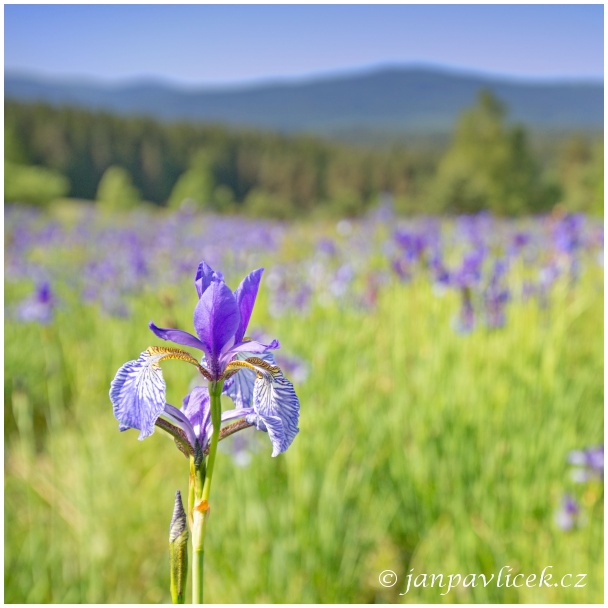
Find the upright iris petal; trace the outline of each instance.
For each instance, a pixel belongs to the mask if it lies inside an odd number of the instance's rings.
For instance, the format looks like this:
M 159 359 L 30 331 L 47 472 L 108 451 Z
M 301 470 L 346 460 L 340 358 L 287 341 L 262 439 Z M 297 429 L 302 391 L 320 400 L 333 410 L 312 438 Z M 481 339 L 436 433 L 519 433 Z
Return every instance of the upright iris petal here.
M 264 268 L 255 270 L 245 277 L 235 292 L 235 296 L 240 313 L 240 323 L 235 336 L 235 343 L 240 343 L 245 335 L 257 296 L 259 286 Z
M 240 315 L 235 296 L 225 283 L 213 281 L 200 297 L 194 312 L 194 326 L 203 346 L 210 368 L 211 374 L 215 377 L 220 375 L 219 362 L 220 355 L 234 345 L 234 337 L 240 322 Z
M 204 261 L 199 264 L 195 278 L 195 285 L 199 298 L 200 298 L 203 293 L 213 281 L 223 282 L 223 274 L 215 271 Z
M 245 334 L 252 313 L 264 268 L 255 270 L 245 277 L 233 294 L 225 283 L 222 274 L 215 271 L 203 261 L 199 265 L 195 279 L 195 284 L 199 298 L 194 313 L 194 326 L 198 337 L 181 330 L 157 327 L 152 321 L 148 326 L 158 337 L 185 346 L 193 347 L 203 351 L 212 379 L 219 380 L 225 367 L 237 353 L 244 352 L 252 354 L 261 354 L 270 349 L 280 348 L 279 342 L 274 340 L 267 344 L 245 339 Z

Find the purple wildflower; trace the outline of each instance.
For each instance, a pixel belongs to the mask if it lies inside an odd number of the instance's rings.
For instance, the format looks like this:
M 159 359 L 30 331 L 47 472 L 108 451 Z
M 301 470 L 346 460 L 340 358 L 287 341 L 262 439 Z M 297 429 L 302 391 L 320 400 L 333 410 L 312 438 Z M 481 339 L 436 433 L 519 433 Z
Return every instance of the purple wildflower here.
M 556 249 L 560 252 L 568 254 L 572 254 L 582 246 L 583 240 L 582 232 L 584 227 L 585 219 L 582 214 L 566 214 L 557 220 L 553 229 L 553 238 Z
M 37 286 L 34 294 L 19 304 L 17 308 L 17 318 L 24 322 L 35 322 L 44 325 L 49 324 L 52 320 L 54 310 L 56 306 L 56 300 L 48 282 L 44 281 Z
M 231 456 L 234 463 L 238 466 L 243 468 L 250 465 L 252 458 L 252 454 L 259 451 L 259 444 L 255 435 L 248 430 L 234 435 L 232 441 L 220 443 L 219 449 Z
M 394 235 L 395 240 L 401 249 L 405 258 L 409 263 L 420 259 L 422 256 L 427 246 L 427 240 L 424 234 L 417 234 L 401 230 L 397 230 Z
M 277 363 L 289 376 L 293 378 L 296 383 L 301 384 L 307 380 L 309 373 L 309 365 L 302 359 L 294 355 L 277 354 L 276 359 Z
M 475 316 L 471 298 L 470 290 L 466 288 L 461 289 L 462 297 L 461 307 L 457 317 L 454 322 L 454 328 L 457 333 L 464 334 L 470 333 L 475 328 Z
M 333 239 L 327 238 L 320 238 L 317 243 L 317 251 L 322 254 L 328 257 L 333 257 L 337 255 L 337 248 L 335 243 Z
M 574 498 L 568 494 L 564 494 L 560 507 L 555 515 L 555 522 L 560 529 L 564 531 L 569 531 L 571 530 L 580 523 L 580 509 Z
M 509 299 L 509 292 L 507 288 L 501 284 L 501 280 L 505 275 L 509 265 L 505 259 L 498 259 L 495 262 L 492 274 L 488 285 L 484 291 L 483 295 L 485 310 L 487 327 L 494 328 L 504 327 L 506 321 L 505 314 L 505 306 Z
M 466 254 L 463 258 L 460 268 L 455 271 L 452 276 L 452 282 L 456 287 L 465 288 L 471 288 L 477 285 L 481 279 L 482 266 L 487 252 L 484 247 L 479 247 Z
M 199 267 L 194 281 L 199 299 L 194 311 L 194 326 L 197 336 L 181 330 L 160 328 L 150 322 L 150 329 L 160 338 L 200 350 L 204 355 L 200 363 L 187 352 L 174 348 L 152 347 L 141 353 L 139 359 L 127 363 L 119 369 L 111 385 L 110 396 L 121 431 L 131 427 L 140 430 L 139 438 L 143 439 L 153 433 L 155 425 L 162 426 L 160 419 L 180 430 L 191 451 L 196 451 L 196 446 L 204 450 L 211 437 L 210 398 L 208 387 L 195 387 L 185 399 L 181 411 L 166 403 L 166 388 L 159 363 L 165 359 L 181 359 L 193 364 L 210 383 L 223 383 L 223 393 L 235 400 L 236 409 L 222 413 L 222 422 L 242 418 L 259 430 L 268 432 L 273 446 L 273 457 L 285 451 L 298 433 L 299 402 L 291 382 L 285 378 L 269 350 L 280 348 L 277 340 L 264 344 L 244 337 L 253 310 L 263 269 L 256 270 L 247 275 L 234 293 L 225 284 L 222 274 L 215 271 L 203 261 Z
M 436 250 L 431 256 L 429 260 L 429 266 L 435 291 L 441 293 L 450 285 L 450 274 L 443 262 L 442 256 L 440 251 Z
M 604 445 L 584 450 L 578 450 L 570 452 L 568 459 L 569 464 L 576 466 L 572 474 L 573 480 L 579 483 L 583 483 L 593 479 L 603 479 L 604 471 Z

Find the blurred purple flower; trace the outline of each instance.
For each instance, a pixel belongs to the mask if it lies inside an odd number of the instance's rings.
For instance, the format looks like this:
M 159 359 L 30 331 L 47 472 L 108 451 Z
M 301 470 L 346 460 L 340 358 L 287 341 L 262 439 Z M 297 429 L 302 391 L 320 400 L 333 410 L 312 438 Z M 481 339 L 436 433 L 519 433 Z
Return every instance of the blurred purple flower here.
M 20 321 L 27 322 L 33 322 L 45 325 L 50 323 L 53 318 L 53 313 L 56 306 L 56 300 L 48 282 L 44 281 L 37 286 L 33 295 L 18 304 L 16 316 Z
M 490 278 L 489 283 L 483 293 L 483 298 L 485 310 L 486 323 L 488 327 L 493 328 L 504 327 L 506 320 L 505 311 L 505 307 L 510 297 L 508 290 L 501 282 L 507 271 L 508 267 L 508 263 L 506 259 L 497 259 L 494 263 L 492 274 Z
M 575 214 L 567 213 L 556 221 L 553 230 L 553 235 L 554 243 L 558 251 L 563 253 L 572 254 L 582 246 L 583 240 L 583 230 L 585 222 L 585 217 L 581 214 Z
M 521 249 L 528 245 L 532 237 L 527 233 L 521 232 L 517 232 L 512 236 L 510 250 L 511 255 L 516 255 L 520 253 Z
M 429 261 L 429 266 L 434 286 L 442 290 L 446 289 L 450 284 L 451 279 L 450 274 L 443 262 L 440 251 L 434 252 Z
M 259 451 L 259 444 L 257 435 L 247 429 L 236 434 L 228 440 L 220 443 L 219 448 L 225 453 L 231 456 L 234 463 L 241 468 L 247 467 L 251 463 L 253 454 Z
M 481 272 L 487 251 L 484 247 L 479 247 L 469 252 L 463 257 L 461 265 L 455 272 L 450 274 L 452 285 L 458 288 L 471 288 L 476 286 L 481 280 Z
M 457 316 L 454 322 L 454 328 L 457 333 L 462 334 L 468 334 L 475 328 L 475 316 L 470 294 L 470 290 L 464 287 L 461 291 L 462 296 L 461 307 Z
M 571 531 L 572 529 L 580 524 L 580 509 L 574 498 L 570 494 L 566 494 L 562 497 L 562 501 L 560 507 L 555 515 L 555 524 L 563 531 Z
M 326 238 L 321 238 L 317 243 L 317 251 L 327 256 L 332 257 L 337 254 L 337 248 L 335 243 L 332 239 Z
M 573 480 L 579 483 L 583 483 L 593 479 L 597 479 L 602 480 L 604 473 L 604 445 L 597 447 L 572 451 L 568 456 L 568 463 L 576 467 L 572 472 Z
M 282 353 L 277 353 L 275 357 L 277 364 L 295 383 L 300 384 L 307 380 L 309 373 L 309 365 L 302 359 L 294 355 L 289 355 Z
M 404 282 L 411 280 L 412 276 L 410 269 L 410 265 L 405 259 L 401 258 L 396 258 L 391 262 L 391 266 L 396 275 Z
M 395 240 L 401 249 L 404 257 L 407 262 L 413 262 L 421 258 L 427 246 L 427 240 L 424 234 L 418 234 L 401 230 L 397 230 L 394 235 Z

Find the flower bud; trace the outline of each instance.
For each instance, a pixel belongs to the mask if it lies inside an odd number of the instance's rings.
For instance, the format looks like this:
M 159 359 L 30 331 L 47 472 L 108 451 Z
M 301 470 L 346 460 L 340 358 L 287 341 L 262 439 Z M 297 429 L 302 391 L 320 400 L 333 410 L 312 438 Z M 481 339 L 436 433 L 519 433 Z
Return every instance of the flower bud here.
M 170 528 L 169 542 L 170 560 L 170 569 L 171 575 L 170 585 L 172 600 L 173 604 L 181 604 L 185 603 L 186 586 L 188 567 L 188 539 L 189 535 L 188 531 L 186 514 L 183 507 L 180 490 L 176 492 L 175 503 Z

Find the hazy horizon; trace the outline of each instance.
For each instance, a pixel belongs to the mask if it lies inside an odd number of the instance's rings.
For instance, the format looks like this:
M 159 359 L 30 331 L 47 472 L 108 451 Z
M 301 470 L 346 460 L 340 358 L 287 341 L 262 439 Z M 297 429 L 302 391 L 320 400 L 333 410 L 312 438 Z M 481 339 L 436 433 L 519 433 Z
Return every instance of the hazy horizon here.
M 604 85 L 604 76 L 543 76 L 539 75 L 525 76 L 493 71 L 489 71 L 463 66 L 425 62 L 377 62 L 379 63 L 316 71 L 299 75 L 271 76 L 252 78 L 219 83 L 202 81 L 194 82 L 186 82 L 167 76 L 143 73 L 135 75 L 111 78 L 87 74 L 75 74 L 71 75 L 52 73 L 46 71 L 33 69 L 5 68 L 5 76 L 29 78 L 50 83 L 75 84 L 82 84 L 112 88 L 140 85 L 158 85 L 186 91 L 193 91 L 202 89 L 224 91 L 278 85 L 295 85 L 327 80 L 356 77 L 377 72 L 411 70 L 431 71 L 458 76 L 488 79 L 521 84 L 565 84 L 570 83 L 577 84 Z

